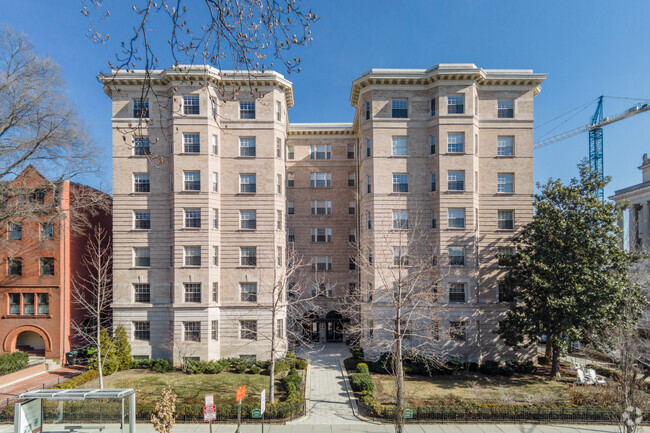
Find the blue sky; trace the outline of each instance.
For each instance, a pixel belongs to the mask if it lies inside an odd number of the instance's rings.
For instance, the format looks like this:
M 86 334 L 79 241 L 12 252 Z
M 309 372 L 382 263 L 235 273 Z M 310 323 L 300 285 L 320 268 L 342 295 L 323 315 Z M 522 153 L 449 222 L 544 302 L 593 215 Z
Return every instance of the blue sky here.
M 302 72 L 288 77 L 293 82 L 296 104 L 289 114 L 291 122 L 351 122 L 354 114 L 348 97 L 352 80 L 371 68 L 427 68 L 439 63 L 465 62 L 486 68 L 528 68 L 550 74 L 535 102 L 536 124 L 542 124 L 601 95 L 650 99 L 650 39 L 646 34 L 650 5 L 647 0 L 614 2 L 594 0 L 587 1 L 465 0 L 445 1 L 388 0 L 302 1 L 322 17 L 313 27 L 314 43 L 296 53 L 303 59 Z M 4 2 L 0 21 L 24 32 L 32 39 L 38 52 L 49 56 L 60 64 L 70 98 L 87 124 L 92 138 L 103 150 L 103 174 L 98 178 L 85 178 L 81 181 L 109 190 L 111 183 L 111 144 L 110 103 L 96 79 L 97 72 L 107 72 L 107 61 L 113 57 L 118 36 L 127 36 L 130 14 L 125 0 L 106 0 L 113 15 L 107 26 L 114 41 L 104 46 L 94 44 L 84 36 L 89 24 L 80 13 L 80 0 L 22 0 Z M 644 152 L 650 152 L 650 111 L 604 128 L 605 173 L 613 178 L 605 193 L 641 182 L 637 168 Z M 588 143 L 586 133 L 535 151 L 535 181 L 543 182 L 550 177 L 569 178 L 577 174 L 576 164 L 587 155 Z M 537 140 L 552 127 L 557 127 L 551 135 L 588 123 L 595 108 L 593 104 L 568 121 L 564 116 L 548 126 L 535 129 Z M 605 116 L 620 113 L 637 101 L 606 99 Z M 159 38 L 168 38 L 161 32 Z

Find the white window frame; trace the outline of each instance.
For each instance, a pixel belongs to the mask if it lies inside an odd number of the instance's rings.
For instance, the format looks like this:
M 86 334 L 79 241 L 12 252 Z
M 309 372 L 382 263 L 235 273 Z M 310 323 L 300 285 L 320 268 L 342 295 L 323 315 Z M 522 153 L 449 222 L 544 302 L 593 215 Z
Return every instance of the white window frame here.
M 393 136 L 391 142 L 391 156 L 408 156 L 408 136 Z

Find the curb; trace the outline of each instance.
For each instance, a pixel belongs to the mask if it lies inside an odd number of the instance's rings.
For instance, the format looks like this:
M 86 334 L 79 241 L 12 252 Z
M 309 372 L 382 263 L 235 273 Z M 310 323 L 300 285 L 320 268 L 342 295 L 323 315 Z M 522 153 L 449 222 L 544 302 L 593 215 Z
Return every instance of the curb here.
M 343 360 L 339 360 L 340 369 L 343 376 L 344 381 L 346 389 L 346 393 L 348 397 L 352 410 L 354 416 L 358 419 L 366 423 L 370 424 L 379 425 L 383 424 L 380 422 L 374 421 L 366 417 L 359 414 L 358 407 L 356 400 L 351 390 L 351 386 L 350 384 L 348 375 L 344 365 Z

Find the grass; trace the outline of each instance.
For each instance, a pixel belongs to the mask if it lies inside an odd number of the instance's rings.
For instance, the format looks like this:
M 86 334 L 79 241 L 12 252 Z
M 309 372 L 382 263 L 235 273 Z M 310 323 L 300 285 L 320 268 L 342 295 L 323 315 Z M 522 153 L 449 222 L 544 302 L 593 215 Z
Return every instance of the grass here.
M 138 390 L 137 398 L 140 403 L 154 403 L 159 399 L 163 389 L 169 385 L 178 396 L 177 404 L 203 404 L 205 394 L 213 394 L 215 404 L 235 404 L 235 390 L 242 385 L 247 385 L 245 401 L 258 400 L 262 389 L 266 389 L 268 394 L 269 375 L 239 374 L 224 372 L 217 374 L 203 374 L 189 375 L 181 372 L 163 373 L 158 373 L 148 370 L 134 370 L 119 371 L 104 378 L 104 388 L 132 388 Z M 284 399 L 284 393 L 279 380 L 276 376 L 275 385 L 275 391 L 276 399 Z M 95 379 L 83 385 L 82 388 L 95 388 L 99 387 L 99 380 Z
M 429 377 L 419 376 L 406 376 L 406 398 L 409 405 L 434 405 L 442 402 L 461 399 L 468 399 L 484 403 L 523 404 L 551 404 L 564 402 L 571 387 L 567 382 L 548 381 L 545 377 L 535 375 L 517 374 L 511 377 L 487 376 L 479 373 L 459 372 L 453 375 Z M 388 403 L 394 401 L 395 390 L 394 379 L 391 375 L 377 374 L 372 374 L 377 387 L 376 399 L 380 403 Z

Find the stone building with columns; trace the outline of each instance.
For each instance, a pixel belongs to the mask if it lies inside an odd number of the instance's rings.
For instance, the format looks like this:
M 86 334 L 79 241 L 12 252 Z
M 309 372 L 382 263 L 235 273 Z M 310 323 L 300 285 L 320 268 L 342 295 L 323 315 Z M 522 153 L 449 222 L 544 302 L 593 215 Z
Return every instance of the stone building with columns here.
M 627 224 L 628 230 L 625 236 L 628 240 L 627 248 L 632 249 L 648 249 L 650 246 L 650 161 L 647 154 L 643 154 L 642 163 L 638 168 L 642 173 L 642 182 L 637 184 L 617 191 L 609 198 L 617 202 L 625 201 L 629 202 L 628 208 L 628 220 Z
M 288 348 L 286 307 L 271 324 L 269 309 L 273 276 L 284 274 L 286 249 L 294 248 L 323 280 L 308 289 L 314 297 L 313 308 L 304 313 L 311 323 L 304 329 L 310 339 L 323 342 L 358 339 L 370 355 L 386 329 L 369 329 L 362 335 L 347 334 L 342 304 L 346 297 L 378 289 L 387 283 L 358 256 L 372 250 L 378 263 L 393 261 L 391 238 L 425 213 L 428 235 L 433 244 L 432 261 L 444 264 L 450 270 L 441 290 L 445 313 L 436 324 L 445 353 L 470 359 L 515 357 L 492 332 L 509 305 L 499 282 L 505 271 L 498 263 L 497 254 L 512 252 L 511 238 L 533 217 L 533 101 L 547 75 L 527 70 L 487 70 L 471 64 L 441 64 L 425 70 L 372 69 L 353 81 L 350 101 L 356 112 L 351 124 L 291 124 L 287 112 L 295 104 L 291 83 L 280 74 L 268 71 L 250 76 L 206 67 L 185 67 L 152 72 L 153 89 L 142 99 L 143 72 L 118 72 L 100 77 L 113 104 L 114 219 L 114 323 L 129 329 L 134 356 L 212 359 L 231 356 L 268 357 L 268 334 L 274 329 L 281 341 L 280 352 Z

